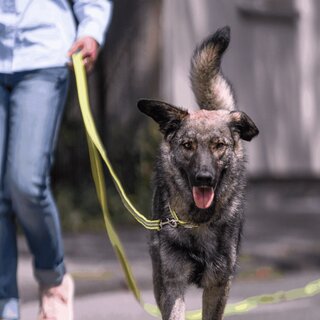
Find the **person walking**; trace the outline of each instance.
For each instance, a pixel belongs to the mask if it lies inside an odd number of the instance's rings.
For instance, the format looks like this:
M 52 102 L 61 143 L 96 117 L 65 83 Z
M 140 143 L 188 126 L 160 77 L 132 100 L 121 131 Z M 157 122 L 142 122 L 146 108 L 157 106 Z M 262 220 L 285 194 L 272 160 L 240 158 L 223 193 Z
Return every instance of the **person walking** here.
M 64 252 L 58 211 L 50 189 L 50 173 L 55 145 L 66 98 L 68 87 L 70 55 L 81 50 L 87 71 L 91 71 L 97 58 L 99 47 L 103 44 L 105 34 L 111 18 L 112 2 L 108 0 L 73 0 L 71 4 L 66 0 L 0 0 L 0 7 L 0 320 L 19 320 L 19 299 L 17 279 L 17 255 L 16 222 L 20 224 L 25 235 L 33 258 L 34 275 L 40 287 L 40 303 L 39 320 L 73 320 L 73 280 L 66 270 L 64 259 Z

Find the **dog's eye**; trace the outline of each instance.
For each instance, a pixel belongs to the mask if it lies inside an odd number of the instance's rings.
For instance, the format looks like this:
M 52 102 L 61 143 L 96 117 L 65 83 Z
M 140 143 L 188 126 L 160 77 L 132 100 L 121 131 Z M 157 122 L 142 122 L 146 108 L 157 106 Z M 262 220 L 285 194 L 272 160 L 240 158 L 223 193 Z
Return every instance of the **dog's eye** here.
M 224 148 L 226 145 L 224 143 L 220 142 L 218 143 L 217 143 L 215 147 L 217 148 L 215 149 L 220 149 L 220 150 Z
M 181 145 L 187 150 L 191 150 L 192 148 L 192 142 L 186 142 Z

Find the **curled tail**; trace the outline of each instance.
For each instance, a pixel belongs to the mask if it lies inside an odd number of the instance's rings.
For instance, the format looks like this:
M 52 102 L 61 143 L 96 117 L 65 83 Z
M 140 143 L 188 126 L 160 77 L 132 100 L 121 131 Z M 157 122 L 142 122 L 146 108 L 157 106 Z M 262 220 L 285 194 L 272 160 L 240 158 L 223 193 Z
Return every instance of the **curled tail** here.
M 220 69 L 221 59 L 230 42 L 230 29 L 228 26 L 217 30 L 212 36 L 211 36 L 202 42 L 202 44 L 195 49 L 191 62 L 190 76 L 192 88 L 199 106 L 201 109 L 216 110 L 220 109 L 233 110 L 235 109 L 235 99 L 231 88 L 227 81 L 224 77 Z

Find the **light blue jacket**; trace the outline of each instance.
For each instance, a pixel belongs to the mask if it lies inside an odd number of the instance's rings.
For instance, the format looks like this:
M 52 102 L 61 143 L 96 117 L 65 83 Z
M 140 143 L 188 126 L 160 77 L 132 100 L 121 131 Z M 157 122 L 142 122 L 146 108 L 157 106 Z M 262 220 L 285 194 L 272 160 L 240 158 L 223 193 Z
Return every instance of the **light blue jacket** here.
M 73 0 L 73 11 L 67 0 L 0 0 L 0 73 L 10 73 L 35 69 L 60 66 L 65 65 L 69 60 L 67 53 L 75 39 L 85 36 L 92 36 L 99 44 L 103 43 L 105 34 L 111 18 L 112 4 L 110 0 Z M 77 29 L 73 12 L 78 22 L 79 23 Z

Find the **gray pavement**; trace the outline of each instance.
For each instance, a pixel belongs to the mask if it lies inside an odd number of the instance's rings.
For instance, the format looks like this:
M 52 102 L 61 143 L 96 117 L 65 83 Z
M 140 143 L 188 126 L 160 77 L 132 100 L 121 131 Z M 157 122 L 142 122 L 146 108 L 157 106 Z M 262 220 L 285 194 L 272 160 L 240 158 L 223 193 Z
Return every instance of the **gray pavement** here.
M 256 183 L 250 190 L 248 197 L 247 219 L 238 274 L 233 284 L 229 302 L 236 302 L 250 296 L 292 289 L 305 286 L 308 282 L 320 278 L 320 194 L 318 185 L 308 188 L 296 184 L 288 186 Z M 153 318 L 144 312 L 127 289 L 121 268 L 104 233 L 96 234 L 65 235 L 66 258 L 68 269 L 74 276 L 76 284 L 75 320 L 131 319 L 144 320 Z M 154 304 L 151 276 L 151 265 L 147 247 L 148 232 L 138 225 L 117 227 L 141 290 L 144 301 Z M 315 297 L 260 307 L 246 314 L 227 317 L 231 320 L 320 320 L 320 295 Z M 20 237 L 19 242 L 20 259 L 19 264 L 19 279 L 22 304 L 22 320 L 35 320 L 38 305 L 37 298 L 37 288 L 32 276 L 31 261 L 24 239 Z M 186 300 L 188 309 L 199 309 L 201 302 L 201 291 L 191 287 Z

